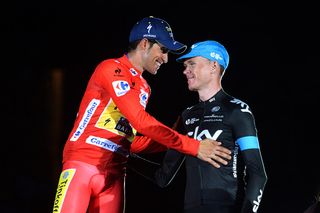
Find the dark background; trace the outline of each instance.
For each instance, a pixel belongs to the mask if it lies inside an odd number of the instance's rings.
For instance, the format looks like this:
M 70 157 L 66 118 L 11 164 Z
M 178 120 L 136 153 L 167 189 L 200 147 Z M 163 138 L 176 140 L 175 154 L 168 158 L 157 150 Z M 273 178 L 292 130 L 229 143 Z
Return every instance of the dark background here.
M 139 1 L 132 2 L 116 1 L 92 0 L 87 2 L 71 1 L 18 1 L 8 2 L 2 9 L 2 92 L 3 119 L 2 156 L 4 162 L 0 212 L 51 212 L 56 188 L 61 167 L 61 156 L 64 143 L 71 129 L 86 84 L 97 63 L 106 58 L 121 56 L 126 51 L 130 27 L 143 17 L 151 15 L 165 19 L 172 27 L 175 39 L 188 45 L 198 41 L 211 39 L 219 41 L 226 46 L 230 55 L 230 63 L 223 80 L 223 88 L 232 95 L 246 102 L 251 106 L 256 119 L 261 149 L 269 179 L 260 208 L 260 213 L 279 212 L 301 213 L 312 203 L 319 189 L 318 108 L 320 83 L 317 63 L 319 59 L 319 13 L 316 6 L 305 0 L 299 3 L 268 1 Z M 169 63 L 162 66 L 156 76 L 144 75 L 152 87 L 152 93 L 147 110 L 158 119 L 167 125 L 171 125 L 179 113 L 186 107 L 197 101 L 197 96 L 187 90 L 181 64 L 175 62 L 176 55 L 170 55 Z M 169 188 L 161 189 L 133 173 L 129 173 L 127 184 L 127 212 L 181 212 L 183 197 L 183 179 L 180 173 Z M 161 159 L 161 154 L 146 156 L 155 161 Z

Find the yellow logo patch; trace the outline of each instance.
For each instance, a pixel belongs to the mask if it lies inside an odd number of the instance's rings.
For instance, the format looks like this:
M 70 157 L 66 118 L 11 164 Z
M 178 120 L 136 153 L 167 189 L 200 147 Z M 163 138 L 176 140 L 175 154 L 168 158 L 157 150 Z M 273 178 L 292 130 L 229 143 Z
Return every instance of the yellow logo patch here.
M 66 192 L 73 177 L 76 171 L 76 169 L 67 169 L 63 171 L 62 172 L 60 176 L 56 194 L 54 203 L 53 212 L 55 212 L 60 213 L 61 211 L 62 205 L 65 198 Z

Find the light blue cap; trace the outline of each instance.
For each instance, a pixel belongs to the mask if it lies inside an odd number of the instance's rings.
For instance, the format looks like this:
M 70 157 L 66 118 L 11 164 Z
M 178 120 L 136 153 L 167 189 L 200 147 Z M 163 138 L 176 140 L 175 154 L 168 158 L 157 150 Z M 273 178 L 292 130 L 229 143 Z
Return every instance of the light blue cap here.
M 190 51 L 175 60 L 178 62 L 182 62 L 186 59 L 199 56 L 206 58 L 212 61 L 216 61 L 221 65 L 219 66 L 223 66 L 225 70 L 227 69 L 229 62 L 229 55 L 227 51 L 223 45 L 216 41 L 210 40 L 206 40 L 208 41 L 204 41 L 196 43 L 192 45 Z

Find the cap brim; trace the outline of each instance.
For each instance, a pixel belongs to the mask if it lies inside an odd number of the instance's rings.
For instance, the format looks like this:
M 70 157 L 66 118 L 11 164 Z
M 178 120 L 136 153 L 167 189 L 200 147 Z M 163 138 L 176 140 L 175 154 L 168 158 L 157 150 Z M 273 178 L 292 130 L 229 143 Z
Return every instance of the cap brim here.
M 177 62 L 182 62 L 186 59 L 198 56 L 199 55 L 191 50 L 193 49 L 190 49 L 190 51 L 184 55 L 176 59 Z
M 175 54 L 181 54 L 186 51 L 187 47 L 187 45 L 185 45 L 179 42 L 175 41 L 161 41 L 159 40 L 158 42 L 168 49 L 171 50 L 169 51 Z

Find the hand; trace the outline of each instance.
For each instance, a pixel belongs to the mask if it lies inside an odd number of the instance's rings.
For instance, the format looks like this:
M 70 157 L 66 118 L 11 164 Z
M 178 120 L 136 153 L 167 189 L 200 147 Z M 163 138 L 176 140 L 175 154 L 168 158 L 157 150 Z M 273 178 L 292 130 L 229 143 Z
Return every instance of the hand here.
M 221 142 L 218 142 L 213 140 L 207 139 L 203 139 L 205 140 L 200 141 L 200 144 L 197 157 L 202 160 L 207 162 L 217 168 L 220 168 L 220 164 L 227 165 L 228 162 L 225 160 L 230 160 L 231 158 L 231 151 L 225 147 L 221 146 Z

